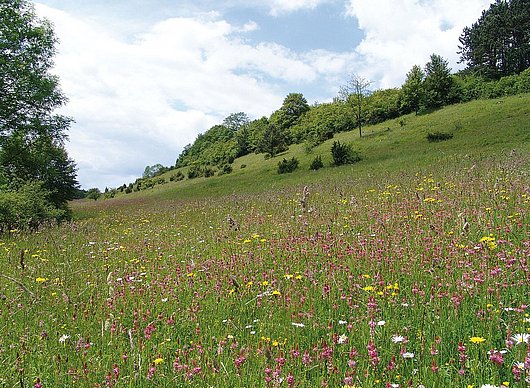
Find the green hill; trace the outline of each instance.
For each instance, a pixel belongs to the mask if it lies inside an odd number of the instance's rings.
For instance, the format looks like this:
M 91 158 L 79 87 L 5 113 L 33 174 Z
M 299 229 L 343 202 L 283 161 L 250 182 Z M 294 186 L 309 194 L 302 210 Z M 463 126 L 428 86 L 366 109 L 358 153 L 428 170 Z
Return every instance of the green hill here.
M 166 183 L 147 190 L 119 196 L 120 202 L 124 200 L 186 198 L 197 198 L 230 194 L 258 192 L 295 185 L 304 185 L 324 179 L 340 180 L 347 176 L 358 177 L 429 168 L 433 164 L 455 165 L 464 158 L 471 160 L 491 157 L 500 153 L 513 151 L 527 152 L 530 147 L 530 93 L 497 99 L 476 101 L 448 106 L 429 114 L 416 116 L 412 114 L 364 128 L 364 136 L 360 139 L 357 130 L 340 133 L 307 153 L 302 144 L 292 145 L 289 150 L 273 158 L 265 159 L 264 154 L 251 154 L 234 160 L 232 173 L 208 178 L 185 179 L 178 182 L 169 182 L 171 176 L 180 171 L 186 176 L 188 167 L 170 171 L 161 176 Z M 331 145 L 337 140 L 343 143 L 349 143 L 362 155 L 362 161 L 356 164 L 331 168 Z M 289 174 L 277 174 L 278 161 L 296 157 L 300 163 L 297 170 Z M 432 143 L 427 141 L 427 134 L 438 132 L 453 134 L 450 140 Z M 325 167 L 317 171 L 309 171 L 310 162 L 318 155 L 322 157 Z

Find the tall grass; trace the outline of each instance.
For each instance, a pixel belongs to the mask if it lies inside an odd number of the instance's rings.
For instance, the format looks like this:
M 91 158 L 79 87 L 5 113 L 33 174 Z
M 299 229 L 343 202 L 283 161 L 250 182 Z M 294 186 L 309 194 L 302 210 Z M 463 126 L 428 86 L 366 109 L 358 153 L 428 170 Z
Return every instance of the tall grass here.
M 469 153 L 450 153 L 443 143 L 434 145 L 447 151 L 428 154 L 428 161 L 407 163 L 397 156 L 400 166 L 363 162 L 358 165 L 289 174 L 284 182 L 263 177 L 262 186 L 240 189 L 248 183 L 219 188 L 214 185 L 235 182 L 237 175 L 206 179 L 196 187 L 213 190 L 194 196 L 178 185 L 142 196 L 132 195 L 110 201 L 77 203 L 77 221 L 30 235 L 14 230 L 0 240 L 0 284 L 0 384 L 6 386 L 65 386 L 328 387 L 479 387 L 484 384 L 524 387 L 530 375 L 529 337 L 530 245 L 529 153 L 520 151 L 529 143 L 526 139 L 513 154 L 510 142 L 496 144 L 497 153 L 485 156 L 469 145 Z M 300 203 L 306 185 L 305 207 Z M 259 168 L 248 163 L 250 172 Z

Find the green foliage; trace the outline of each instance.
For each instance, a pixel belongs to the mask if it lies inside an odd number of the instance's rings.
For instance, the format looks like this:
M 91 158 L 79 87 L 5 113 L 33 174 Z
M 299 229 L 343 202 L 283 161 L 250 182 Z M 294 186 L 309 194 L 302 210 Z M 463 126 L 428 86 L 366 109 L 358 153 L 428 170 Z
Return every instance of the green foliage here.
M 504 76 L 519 74 L 530 66 L 530 3 L 526 0 L 509 0 L 505 1 L 497 1 L 491 5 L 471 27 L 465 27 L 459 39 L 460 41 L 459 51 L 461 61 L 466 63 L 470 73 L 489 79 L 498 79 Z
M 278 125 L 270 124 L 269 125 L 264 133 L 260 143 L 259 149 L 263 152 L 269 157 L 273 157 L 282 152 L 286 151 L 288 148 L 287 131 Z
M 196 165 L 194 165 L 190 167 L 187 173 L 188 179 L 194 179 L 200 177 L 201 177 L 205 174 L 204 173 L 202 166 Z
M 354 151 L 352 146 L 349 144 L 342 144 L 338 141 L 335 141 L 331 148 L 331 152 L 333 161 L 332 164 L 338 166 L 348 164 L 352 164 L 360 161 L 361 158 L 358 152 Z
M 151 178 L 162 174 L 167 171 L 168 171 L 168 168 L 163 166 L 162 164 L 156 164 L 152 166 L 146 166 L 143 174 L 143 178 Z
M 317 170 L 324 167 L 324 164 L 320 155 L 317 155 L 313 160 L 310 165 L 310 170 Z
M 229 174 L 233 172 L 233 169 L 231 165 L 230 164 L 226 164 L 221 166 L 220 167 L 218 174 L 218 175 L 222 175 Z
M 401 112 L 400 108 L 401 90 L 393 88 L 393 89 L 377 90 L 365 98 L 365 113 L 364 120 L 369 124 L 375 124 L 391 119 L 399 117 Z
M 310 108 L 306 100 L 301 93 L 289 93 L 284 100 L 282 107 L 271 115 L 270 122 L 279 128 L 287 131 L 291 127 L 299 122 L 304 113 L 310 110 Z
M 359 137 L 362 137 L 362 128 L 365 112 L 364 101 L 365 97 L 369 92 L 368 88 L 371 83 L 370 81 L 356 74 L 351 74 L 346 84 L 342 85 L 339 90 L 339 98 L 343 101 L 350 105 L 353 111 L 357 126 L 359 130 Z
M 87 191 L 86 198 L 89 199 L 97 200 L 99 199 L 101 195 L 101 191 L 97 188 L 92 188 Z
M 429 132 L 426 137 L 429 142 L 439 142 L 448 140 L 453 138 L 453 134 L 452 133 L 444 132 L 432 132 L 434 133 Z
M 0 173 L 8 183 L 5 188 L 14 196 L 20 190 L 20 198 L 26 198 L 29 188 L 32 190 L 43 189 L 43 194 L 32 193 L 36 200 L 47 199 L 49 207 L 57 209 L 56 213 L 46 210 L 41 214 L 56 214 L 59 218 L 68 213 L 65 209 L 68 200 L 75 198 L 78 194 L 75 165 L 68 156 L 64 147 L 65 135 L 72 119 L 52 113 L 67 100 L 58 87 L 59 80 L 48 72 L 52 68 L 56 40 L 51 26 L 48 21 L 38 19 L 31 2 L 22 0 L 6 0 L 0 4 Z M 26 222 L 28 217 L 19 216 L 17 222 Z M 37 215 L 32 222 L 46 219 Z M 38 186 L 30 182 L 39 182 Z
M 55 207 L 49 200 L 49 194 L 40 182 L 33 181 L 25 183 L 16 190 L 6 189 L 0 191 L 0 233 L 15 229 L 23 229 L 34 230 L 39 226 L 46 223 L 50 223 L 63 220 L 70 216 L 69 210 L 66 207 L 60 208 Z
M 355 124 L 351 107 L 343 102 L 337 100 L 336 102 L 320 104 L 314 106 L 302 116 L 300 122 L 290 128 L 290 137 L 294 143 L 300 143 L 307 141 L 313 147 L 331 138 L 337 133 L 346 131 L 351 129 Z
M 429 61 L 425 67 L 424 94 L 424 104 L 426 108 L 439 108 L 452 102 L 450 98 L 454 84 L 450 69 L 447 61 L 437 54 L 432 54 Z
M 176 181 L 180 181 L 184 179 L 185 177 L 182 171 L 178 171 L 178 172 L 170 176 L 170 180 L 171 182 Z
M 277 170 L 278 174 L 281 174 L 290 173 L 294 171 L 298 168 L 299 162 L 294 156 L 293 158 L 292 158 L 288 160 L 284 158 L 283 160 L 278 163 L 278 167 Z
M 424 90 L 423 86 L 424 74 L 420 66 L 414 65 L 412 69 L 407 73 L 405 82 L 402 86 L 401 90 L 402 94 L 401 101 L 401 110 L 405 113 L 415 112 L 417 115 L 424 100 Z

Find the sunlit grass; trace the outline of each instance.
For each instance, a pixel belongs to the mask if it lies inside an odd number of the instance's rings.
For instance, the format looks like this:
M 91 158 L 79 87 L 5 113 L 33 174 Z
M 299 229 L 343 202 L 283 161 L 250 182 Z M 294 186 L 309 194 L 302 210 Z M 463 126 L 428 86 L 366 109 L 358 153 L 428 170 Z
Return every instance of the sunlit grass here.
M 445 144 L 422 160 L 421 155 L 396 156 L 396 163 L 362 161 L 360 165 L 291 174 L 284 178 L 266 173 L 258 169 L 258 155 L 247 156 L 249 177 L 264 176 L 252 186 L 244 174 L 183 183 L 110 201 L 82 202 L 75 204 L 76 222 L 29 235 L 16 231 L 1 237 L 0 286 L 0 384 L 7 386 L 76 386 L 353 387 L 465 387 L 485 384 L 523 386 L 529 376 L 530 286 L 529 169 L 528 138 L 515 130 L 519 142 L 513 154 L 511 142 L 495 144 L 496 153 L 482 153 L 471 144 L 464 154 L 465 139 Z M 375 156 L 379 150 L 368 151 L 379 134 L 363 139 L 366 154 Z M 299 201 L 306 184 L 309 192 L 305 212 Z M 407 124 L 403 132 L 421 130 Z M 193 187 L 206 190 L 193 197 Z M 341 141 L 352 134 L 340 134 Z M 424 134 L 408 134 L 424 139 Z

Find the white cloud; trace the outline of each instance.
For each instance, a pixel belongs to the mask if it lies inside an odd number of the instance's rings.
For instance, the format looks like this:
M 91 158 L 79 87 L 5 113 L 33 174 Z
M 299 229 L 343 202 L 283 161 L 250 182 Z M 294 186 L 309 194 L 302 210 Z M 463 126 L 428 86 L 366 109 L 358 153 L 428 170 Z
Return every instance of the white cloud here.
M 212 13 L 193 18 L 173 18 L 161 21 L 133 39 L 126 40 L 112 32 L 112 27 L 91 24 L 62 11 L 38 4 L 37 12 L 52 21 L 60 41 L 54 72 L 60 76 L 62 89 L 70 101 L 62 111 L 76 120 L 70 132 L 70 141 L 67 146 L 71 157 L 78 163 L 80 183 L 85 187 L 117 186 L 141 174 L 145 165 L 154 163 L 173 164 L 183 146 L 193 141 L 198 133 L 205 131 L 231 113 L 243 111 L 253 117 L 268 115 L 280 106 L 285 94 L 293 90 L 286 90 L 286 84 L 293 83 L 300 84 L 314 82 L 327 67 L 317 60 L 299 55 L 282 46 L 272 43 L 247 44 L 239 34 L 257 29 L 258 25 L 252 21 L 242 26 L 234 26 Z M 340 71 L 340 64 L 330 65 L 336 71 Z
M 422 66 L 429 60 L 429 56 L 435 52 L 448 60 L 453 69 L 462 68 L 457 63 L 459 59 L 457 52 L 458 39 L 464 27 L 470 25 L 478 19 L 482 10 L 487 8 L 492 1 L 488 0 L 385 0 L 349 0 L 346 9 L 347 15 L 357 17 L 360 29 L 364 31 L 365 37 L 356 49 L 361 58 L 357 68 L 352 70 L 372 80 L 377 80 L 380 87 L 391 87 L 398 86 L 403 82 L 405 75 L 413 65 L 417 64 Z
M 270 11 L 271 15 L 276 16 L 282 14 L 289 13 L 301 10 L 312 10 L 327 0 L 272 0 L 270 2 Z

